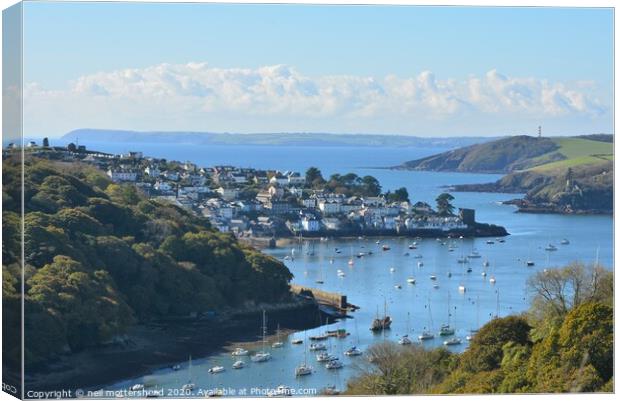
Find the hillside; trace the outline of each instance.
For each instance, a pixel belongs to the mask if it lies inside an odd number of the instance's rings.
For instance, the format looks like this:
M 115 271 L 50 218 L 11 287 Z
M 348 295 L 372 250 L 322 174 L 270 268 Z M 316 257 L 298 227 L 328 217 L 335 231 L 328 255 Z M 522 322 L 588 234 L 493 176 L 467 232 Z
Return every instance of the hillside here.
M 212 229 L 207 220 L 173 205 L 143 198 L 134 187 L 113 184 L 98 170 L 81 164 L 57 163 L 31 158 L 25 164 L 24 200 L 25 210 L 25 289 L 27 366 L 41 365 L 61 354 L 77 352 L 106 342 L 124 333 L 135 323 L 183 317 L 210 311 L 223 311 L 241 306 L 283 302 L 290 299 L 289 284 L 293 274 L 282 263 L 240 243 L 232 236 Z M 20 224 L 19 207 L 21 196 L 20 166 L 18 161 L 10 158 L 3 161 L 3 277 L 4 333 L 7 337 L 17 333 L 9 328 L 19 327 L 19 317 L 9 312 L 21 309 L 8 307 L 20 303 L 20 244 L 19 240 Z M 19 361 L 18 347 L 5 353 L 5 358 Z
M 82 143 L 108 142 L 153 143 L 177 143 L 199 145 L 255 145 L 318 146 L 356 146 L 371 147 L 376 146 L 399 147 L 445 148 L 461 147 L 489 141 L 496 138 L 476 137 L 460 137 L 430 138 L 400 135 L 343 134 L 329 133 L 261 133 L 246 134 L 232 133 L 149 131 L 145 132 L 122 130 L 84 129 L 77 129 L 64 135 L 61 139 L 68 142 L 78 140 Z
M 592 136 L 577 137 L 539 138 L 528 136 L 517 136 L 505 138 L 481 144 L 477 144 L 416 160 L 406 162 L 395 168 L 414 170 L 489 173 L 507 173 L 526 170 L 535 168 L 552 170 L 558 167 L 567 167 L 590 164 L 596 164 L 611 160 L 613 156 L 613 135 L 596 135 Z

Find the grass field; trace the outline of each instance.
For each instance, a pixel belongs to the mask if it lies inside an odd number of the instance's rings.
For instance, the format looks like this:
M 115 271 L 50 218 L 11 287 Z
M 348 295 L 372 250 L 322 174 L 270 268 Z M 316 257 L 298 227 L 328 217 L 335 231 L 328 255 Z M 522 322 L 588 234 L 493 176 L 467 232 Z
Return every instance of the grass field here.
M 559 153 L 565 156 L 567 159 L 544 164 L 530 169 L 536 171 L 548 171 L 558 169 L 563 169 L 576 166 L 588 164 L 596 164 L 611 161 L 613 161 L 613 143 L 596 141 L 579 138 L 559 138 L 553 140 L 561 147 L 552 153 Z M 549 155 L 542 155 L 538 159 L 543 160 Z

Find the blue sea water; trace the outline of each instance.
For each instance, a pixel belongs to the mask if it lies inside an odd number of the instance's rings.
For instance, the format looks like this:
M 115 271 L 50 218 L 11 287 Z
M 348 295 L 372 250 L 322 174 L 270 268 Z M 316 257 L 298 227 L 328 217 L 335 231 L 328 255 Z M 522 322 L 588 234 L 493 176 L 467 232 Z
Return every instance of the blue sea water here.
M 496 315 L 502 316 L 526 310 L 530 301 L 525 282 L 536 271 L 577 261 L 590 262 L 597 260 L 609 269 L 613 268 L 613 219 L 609 216 L 569 216 L 546 214 L 518 214 L 513 206 L 501 205 L 501 201 L 518 197 L 514 194 L 480 193 L 454 193 L 456 207 L 476 208 L 477 221 L 503 225 L 510 234 L 504 243 L 487 244 L 485 239 L 466 239 L 455 243 L 456 249 L 449 253 L 448 246 L 432 239 L 423 239 L 416 250 L 407 249 L 412 239 L 382 239 L 380 244 L 389 244 L 392 249 L 383 252 L 374 239 L 314 241 L 266 251 L 279 259 L 294 253 L 296 259 L 284 261 L 293 273 L 295 283 L 346 294 L 350 302 L 361 307 L 350 319 L 330 324 L 330 328 L 345 328 L 353 334 L 342 340 L 332 339 L 330 348 L 346 364 L 343 369 L 331 371 L 315 361 L 313 354 L 308 352 L 308 361 L 315 369 L 313 375 L 295 379 L 294 368 L 304 360 L 304 345 L 291 345 L 291 338 L 304 338 L 304 333 L 296 333 L 285 339 L 283 348 L 270 350 L 274 358 L 263 365 L 247 361 L 246 369 L 231 370 L 234 359 L 226 352 L 193 362 L 192 379 L 199 388 L 272 388 L 284 384 L 292 388 L 321 388 L 330 384 L 344 390 L 347 380 L 359 373 L 360 358 L 345 357 L 342 352 L 351 345 L 358 345 L 363 349 L 384 338 L 395 341 L 406 333 L 415 339 L 424 330 L 438 331 L 441 324 L 451 322 L 464 344 L 452 348 L 461 352 L 467 345 L 465 338 L 470 329 L 479 327 Z M 89 148 L 118 153 L 130 150 L 140 150 L 146 155 L 183 161 L 189 160 L 203 166 L 226 164 L 255 168 L 304 171 L 311 166 L 318 166 L 325 175 L 350 172 L 377 177 L 385 190 L 406 186 L 413 201 L 422 200 L 431 203 L 450 184 L 492 182 L 500 175 L 398 171 L 372 167 L 386 167 L 445 150 L 434 149 L 347 147 L 235 146 L 198 147 L 189 145 L 127 144 L 86 144 Z M 179 388 L 188 380 L 187 362 L 180 371 L 158 370 L 147 376 L 115 383 L 110 389 L 128 388 L 133 383 L 150 383 L 156 387 Z M 368 328 L 377 311 L 383 312 L 384 304 L 394 320 L 392 329 L 383 336 L 374 335 Z M 459 256 L 468 254 L 476 250 L 483 256 L 470 262 L 472 273 L 467 273 L 464 266 L 455 262 Z M 373 256 L 355 259 L 353 267 L 347 264 L 350 255 L 373 249 Z M 227 371 L 216 375 L 207 374 L 207 368 L 221 364 Z M 435 339 L 424 343 L 427 347 L 442 346 L 443 339 L 436 335 Z M 550 253 L 543 248 L 551 242 L 559 249 Z M 307 331 L 308 336 L 323 332 L 326 327 Z M 407 284 L 407 277 L 415 277 L 416 285 Z M 525 260 L 533 260 L 536 266 L 526 267 Z M 570 241 L 569 245 L 559 244 L 564 237 Z M 346 272 L 344 277 L 337 276 L 338 269 Z M 464 293 L 457 290 L 461 284 L 467 289 Z M 253 344 L 249 347 L 256 351 L 261 345 Z M 421 254 L 423 259 L 413 259 L 414 254 Z M 343 250 L 339 255 L 333 251 L 336 247 Z M 483 261 L 489 261 L 489 267 L 483 266 Z M 488 281 L 493 275 L 495 284 Z M 435 274 L 437 281 L 429 280 Z M 325 284 L 316 284 L 319 278 Z

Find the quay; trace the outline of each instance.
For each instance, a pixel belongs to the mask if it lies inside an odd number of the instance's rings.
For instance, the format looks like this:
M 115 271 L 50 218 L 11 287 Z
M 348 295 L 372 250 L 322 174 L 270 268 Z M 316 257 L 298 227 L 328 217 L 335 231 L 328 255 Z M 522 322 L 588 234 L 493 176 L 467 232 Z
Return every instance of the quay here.
M 294 284 L 290 284 L 291 292 L 303 298 L 312 300 L 317 303 L 321 311 L 326 314 L 336 317 L 346 317 L 348 311 L 353 311 L 359 309 L 359 307 L 349 303 L 346 295 L 298 285 Z

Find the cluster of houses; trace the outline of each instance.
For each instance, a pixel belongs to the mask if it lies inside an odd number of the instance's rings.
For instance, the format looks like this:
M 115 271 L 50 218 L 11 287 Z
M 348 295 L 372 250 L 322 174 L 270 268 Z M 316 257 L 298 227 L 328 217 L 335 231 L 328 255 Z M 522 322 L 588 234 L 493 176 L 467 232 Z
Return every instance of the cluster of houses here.
M 307 186 L 305 176 L 297 172 L 264 170 L 230 166 L 200 167 L 190 162 L 178 162 L 144 156 L 141 152 L 131 152 L 121 155 L 114 155 L 73 147 L 52 148 L 64 158 L 78 158 L 103 170 L 113 182 L 134 185 L 150 198 L 166 200 L 193 211 L 209 219 L 213 226 L 223 232 L 232 232 L 239 237 L 266 237 L 305 234 L 328 235 L 340 233 L 361 233 L 373 231 L 390 232 L 400 232 L 426 230 L 445 231 L 464 229 L 474 221 L 473 211 L 462 210 L 460 216 L 439 216 L 428 203 L 390 202 L 383 196 L 347 196 Z

